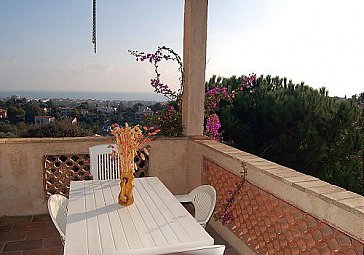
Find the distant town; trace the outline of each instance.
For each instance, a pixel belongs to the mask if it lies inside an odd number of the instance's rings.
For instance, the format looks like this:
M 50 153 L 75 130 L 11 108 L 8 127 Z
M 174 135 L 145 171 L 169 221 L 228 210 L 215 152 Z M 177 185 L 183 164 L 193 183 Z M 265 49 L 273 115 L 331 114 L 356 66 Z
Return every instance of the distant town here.
M 141 123 L 144 117 L 163 108 L 165 103 L 153 101 L 133 100 L 129 101 L 123 100 L 80 99 L 58 98 L 45 98 L 23 97 L 19 95 L 14 95 L 4 98 L 0 98 L 0 138 L 23 137 L 55 137 L 96 135 L 105 136 L 109 135 L 113 123 L 123 124 L 127 122 L 131 124 Z

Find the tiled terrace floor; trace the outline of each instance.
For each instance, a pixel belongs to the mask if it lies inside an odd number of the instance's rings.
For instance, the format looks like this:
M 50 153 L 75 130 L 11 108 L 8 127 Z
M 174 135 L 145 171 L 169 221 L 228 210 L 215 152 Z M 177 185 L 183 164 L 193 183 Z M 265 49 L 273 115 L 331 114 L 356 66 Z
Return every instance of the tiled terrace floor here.
M 63 253 L 63 247 L 59 235 L 50 218 L 49 215 L 39 215 L 35 216 L 9 217 L 0 217 L 0 255 L 56 255 Z
M 63 247 L 59 235 L 50 218 L 49 215 L 38 215 L 34 216 L 10 217 L 0 217 L 0 255 L 58 255 L 63 253 Z M 225 244 L 226 248 L 225 255 L 236 255 L 237 253 L 211 228 L 207 227 L 207 230 L 215 240 L 215 244 Z

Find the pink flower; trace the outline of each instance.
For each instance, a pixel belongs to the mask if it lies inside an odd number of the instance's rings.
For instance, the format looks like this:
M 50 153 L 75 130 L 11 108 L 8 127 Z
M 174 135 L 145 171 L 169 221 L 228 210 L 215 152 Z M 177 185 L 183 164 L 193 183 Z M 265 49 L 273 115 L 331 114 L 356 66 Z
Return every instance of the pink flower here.
M 230 213 L 226 211 L 226 213 L 225 211 L 221 218 L 222 220 L 222 224 L 225 226 L 231 223 L 234 219 L 234 218 L 231 213 Z
M 217 140 L 219 132 L 221 125 L 219 118 L 217 114 L 211 114 L 213 115 L 209 115 L 206 120 L 206 124 L 205 129 L 206 127 L 206 133 L 214 138 L 214 140 Z

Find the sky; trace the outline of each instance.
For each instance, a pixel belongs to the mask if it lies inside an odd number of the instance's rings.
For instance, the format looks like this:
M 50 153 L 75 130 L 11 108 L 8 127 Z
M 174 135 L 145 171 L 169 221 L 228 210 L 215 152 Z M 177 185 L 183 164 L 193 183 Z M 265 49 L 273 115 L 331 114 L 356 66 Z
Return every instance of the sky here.
M 136 62 L 128 52 L 129 48 L 150 52 L 155 51 L 158 46 L 164 45 L 172 48 L 182 56 L 183 52 L 183 0 L 123 0 L 97 1 L 97 54 L 93 53 L 91 42 L 91 0 L 64 0 L 60 1 L 38 0 L 0 0 L 0 90 L 75 91 L 153 92 L 148 82 L 154 76 L 152 64 Z M 331 96 L 349 96 L 364 92 L 364 0 L 225 0 L 209 0 L 206 81 L 214 74 L 226 77 L 252 73 L 277 75 L 291 79 L 296 83 L 303 81 L 314 88 L 327 87 Z M 161 66 L 162 80 L 174 89 L 178 89 L 178 78 L 177 65 L 165 62 Z

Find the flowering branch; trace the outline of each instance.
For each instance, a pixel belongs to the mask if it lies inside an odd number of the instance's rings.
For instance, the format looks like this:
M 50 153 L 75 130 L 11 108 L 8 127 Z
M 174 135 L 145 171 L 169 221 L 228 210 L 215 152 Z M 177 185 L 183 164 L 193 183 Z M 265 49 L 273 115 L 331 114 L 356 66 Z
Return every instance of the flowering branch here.
M 244 161 L 242 164 L 242 170 L 240 174 L 240 180 L 237 184 L 236 188 L 234 192 L 229 191 L 227 194 L 231 196 L 226 200 L 226 203 L 223 203 L 224 208 L 222 213 L 215 212 L 214 216 L 215 220 L 222 220 L 222 224 L 226 226 L 227 225 L 231 223 L 234 219 L 230 211 L 231 207 L 235 201 L 237 195 L 239 194 L 242 187 L 245 182 L 247 173 L 247 169 Z
M 147 61 L 154 66 L 155 77 L 150 80 L 150 85 L 154 88 L 154 92 L 161 94 L 169 101 L 170 106 L 160 112 L 151 114 L 146 120 L 147 123 L 152 123 L 162 129 L 162 133 L 165 135 L 182 135 L 182 112 L 181 106 L 184 82 L 184 70 L 181 58 L 175 51 L 165 46 L 161 46 L 153 53 L 148 53 L 141 51 L 133 50 L 129 50 L 129 53 L 136 58 L 136 61 Z M 219 132 L 221 125 L 220 120 L 218 115 L 221 101 L 231 103 L 231 101 L 239 91 L 248 91 L 252 89 L 256 78 L 256 74 L 251 74 L 248 76 L 243 76 L 239 78 L 239 84 L 237 87 L 231 88 L 223 84 L 213 84 L 212 88 L 207 86 L 207 90 L 205 96 L 205 129 L 204 133 L 215 140 L 221 140 L 221 132 Z M 173 91 L 168 85 L 161 82 L 161 74 L 159 70 L 159 63 L 163 60 L 171 60 L 177 62 L 180 75 L 179 79 L 180 87 L 177 91 Z
M 217 114 L 212 114 L 206 117 L 205 132 L 207 136 L 211 137 L 215 140 L 218 140 L 219 134 L 219 130 L 221 126 L 221 124 L 219 118 Z
M 147 61 L 154 65 L 154 70 L 157 77 L 150 79 L 150 83 L 156 93 L 159 93 L 163 95 L 170 101 L 175 100 L 180 98 L 183 92 L 184 76 L 184 71 L 182 61 L 179 55 L 170 48 L 163 46 L 159 46 L 156 52 L 152 53 L 148 53 L 142 52 L 135 50 L 129 50 L 130 54 L 136 57 L 136 61 L 142 61 L 140 62 Z M 159 71 L 159 63 L 163 60 L 170 60 L 178 62 L 178 69 L 181 74 L 179 78 L 180 84 L 180 88 L 176 91 L 171 90 L 167 84 L 163 84 L 160 80 L 161 74 Z

